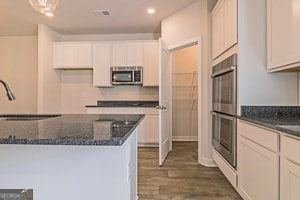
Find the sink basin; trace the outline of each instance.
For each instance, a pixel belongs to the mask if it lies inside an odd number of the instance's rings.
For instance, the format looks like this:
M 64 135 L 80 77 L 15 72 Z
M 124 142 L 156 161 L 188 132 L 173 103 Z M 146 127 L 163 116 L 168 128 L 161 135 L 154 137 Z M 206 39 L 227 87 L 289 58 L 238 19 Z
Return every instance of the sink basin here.
M 10 121 L 27 121 L 42 120 L 50 118 L 58 117 L 62 115 L 3 115 L 1 116 L 0 117 L 0 122 L 1 120 Z

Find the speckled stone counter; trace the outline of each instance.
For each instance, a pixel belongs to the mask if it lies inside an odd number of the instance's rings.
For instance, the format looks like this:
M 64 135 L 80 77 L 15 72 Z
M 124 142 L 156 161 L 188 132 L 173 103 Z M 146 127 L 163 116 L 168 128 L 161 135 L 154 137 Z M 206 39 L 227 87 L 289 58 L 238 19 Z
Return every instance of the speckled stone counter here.
M 246 121 L 265 127 L 298 137 L 300 137 L 300 107 L 296 106 L 241 106 L 241 116 L 238 116 L 239 119 Z
M 104 146 L 122 145 L 135 129 L 144 117 L 144 115 L 110 115 L 76 114 L 71 114 L 67 115 L 61 115 L 40 120 L 5 120 L 8 117 L 17 115 L 0 115 L 0 144 L 20 144 L 43 145 L 90 145 L 95 146 L 99 145 Z
M 155 107 L 159 105 L 159 102 L 157 101 L 97 101 L 97 105 L 88 105 L 85 107 Z

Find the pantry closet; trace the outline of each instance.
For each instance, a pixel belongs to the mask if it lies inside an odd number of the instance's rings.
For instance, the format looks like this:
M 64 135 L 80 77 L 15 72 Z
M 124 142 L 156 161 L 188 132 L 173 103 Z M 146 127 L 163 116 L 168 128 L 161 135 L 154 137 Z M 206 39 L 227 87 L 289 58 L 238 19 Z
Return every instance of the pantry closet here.
M 198 53 L 197 55 L 198 49 L 197 44 L 192 46 L 186 47 L 172 52 L 172 141 L 198 141 Z

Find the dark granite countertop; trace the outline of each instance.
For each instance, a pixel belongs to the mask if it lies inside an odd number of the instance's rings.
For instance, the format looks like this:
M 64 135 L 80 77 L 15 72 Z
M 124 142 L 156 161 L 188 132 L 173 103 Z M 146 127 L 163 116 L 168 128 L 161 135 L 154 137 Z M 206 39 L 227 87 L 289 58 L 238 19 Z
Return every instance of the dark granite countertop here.
M 0 144 L 19 144 L 42 145 L 86 145 L 117 146 L 122 145 L 135 129 L 144 117 L 144 115 L 110 115 L 88 114 L 68 114 L 64 115 L 59 115 L 55 117 L 46 118 L 39 120 L 38 119 L 32 120 L 6 120 L 5 118 L 16 115 L 0 115 Z
M 241 106 L 241 116 L 238 116 L 238 120 L 239 119 L 246 121 L 268 128 L 298 137 L 300 137 L 300 107 L 296 106 Z
M 159 105 L 159 102 L 154 100 L 145 100 L 141 101 L 135 100 L 137 101 L 97 101 L 97 105 L 88 105 L 85 107 L 155 107 Z

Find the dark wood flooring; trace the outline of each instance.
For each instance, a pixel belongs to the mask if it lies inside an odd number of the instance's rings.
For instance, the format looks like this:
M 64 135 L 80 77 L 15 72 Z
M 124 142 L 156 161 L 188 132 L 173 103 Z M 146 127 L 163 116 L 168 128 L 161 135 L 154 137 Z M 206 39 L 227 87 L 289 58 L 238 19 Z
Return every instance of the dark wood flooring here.
M 230 184 L 218 168 L 208 168 L 197 163 L 197 142 L 173 142 L 173 150 L 169 154 L 162 167 L 158 167 L 158 148 L 139 148 L 138 155 L 138 190 L 139 200 L 240 200 L 242 199 Z

